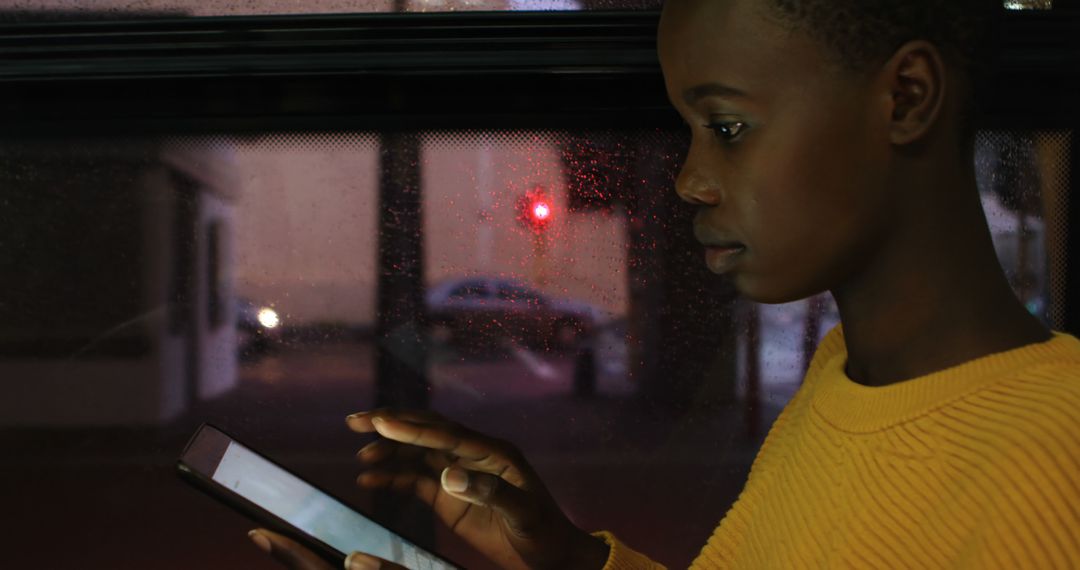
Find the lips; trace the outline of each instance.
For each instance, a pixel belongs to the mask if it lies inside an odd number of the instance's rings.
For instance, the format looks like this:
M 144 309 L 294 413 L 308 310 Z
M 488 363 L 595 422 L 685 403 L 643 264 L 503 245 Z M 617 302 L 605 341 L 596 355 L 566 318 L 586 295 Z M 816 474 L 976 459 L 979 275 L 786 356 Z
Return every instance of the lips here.
M 703 220 L 703 213 L 699 212 L 694 222 L 693 231 L 695 238 L 705 246 L 705 262 L 709 269 L 715 273 L 722 274 L 727 272 L 734 268 L 747 249 L 746 245 L 736 239 L 732 234 L 709 225 Z
M 741 258 L 746 249 L 745 246 L 736 242 L 729 242 L 716 246 L 710 245 L 706 245 L 705 252 L 705 262 L 710 271 L 719 274 L 723 274 L 732 270 Z

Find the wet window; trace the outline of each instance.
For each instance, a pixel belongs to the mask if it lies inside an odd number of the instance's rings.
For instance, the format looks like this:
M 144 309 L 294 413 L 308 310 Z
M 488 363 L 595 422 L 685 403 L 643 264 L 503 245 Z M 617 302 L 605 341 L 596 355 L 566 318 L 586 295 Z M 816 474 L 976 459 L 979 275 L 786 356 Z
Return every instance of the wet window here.
M 456 288 L 451 294 L 451 298 L 470 299 L 480 299 L 488 296 L 487 288 L 480 284 L 469 284 Z
M 587 530 L 607 530 L 671 568 L 687 567 L 740 492 L 767 429 L 798 388 L 818 340 L 840 321 L 830 294 L 773 306 L 741 299 L 729 279 L 709 272 L 692 229 L 695 210 L 672 191 L 690 139 L 665 102 L 653 51 L 654 0 L 415 0 L 196 2 L 181 0 L 25 0 L 0 7 L 0 21 L 135 19 L 98 28 L 85 23 L 10 26 L 2 48 L 21 55 L 4 84 L 29 84 L 0 107 L 38 115 L 0 144 L 0 377 L 8 388 L 0 399 L 0 490 L 9 527 L 0 567 L 36 567 L 48 552 L 51 564 L 91 568 L 254 568 L 272 565 L 244 536 L 252 523 L 180 482 L 174 462 L 196 426 L 209 421 L 423 546 L 478 570 L 493 568 L 432 520 L 424 506 L 395 494 L 359 491 L 355 453 L 367 441 L 344 428 L 345 414 L 390 405 L 429 409 L 521 447 L 572 521 Z M 979 194 L 1002 269 L 1023 307 L 1053 329 L 1066 329 L 1070 189 L 1075 189 L 1076 132 L 1066 122 L 1026 109 L 977 135 L 975 163 Z M 538 15 L 534 31 L 485 29 L 484 16 L 469 16 L 464 36 L 451 15 L 330 19 L 332 13 L 463 11 L 638 11 L 594 26 L 612 33 L 579 38 L 561 28 L 561 15 Z M 406 25 L 367 36 L 356 31 L 377 20 L 401 23 L 412 18 L 432 23 L 431 38 Z M 156 103 L 128 112 L 120 93 L 129 86 L 145 87 Z M 581 79 L 615 97 L 562 97 Z M 507 52 L 473 49 L 493 37 L 530 44 Z M 1013 58 L 1018 69 L 1043 56 L 1036 49 Z M 70 112 L 81 105 L 102 110 L 104 119 Z M 156 39 L 168 28 L 183 49 Z M 1022 8 L 1050 8 L 1049 2 L 1011 2 Z M 126 51 L 137 44 L 151 59 Z
M 8 281 L 0 373 L 20 385 L 0 402 L 6 447 L 20 459 L 5 466 L 4 486 L 36 501 L 8 495 L 8 516 L 24 521 L 12 532 L 16 560 L 33 560 L 54 534 L 55 522 L 76 513 L 82 531 L 64 538 L 81 560 L 119 567 L 243 566 L 262 562 L 243 536 L 248 523 L 177 482 L 171 464 L 187 436 L 202 420 L 218 424 L 364 510 L 377 504 L 354 488 L 356 439 L 342 427 L 343 417 L 391 397 L 434 409 L 522 447 L 575 521 L 587 528 L 608 528 L 667 564 L 687 565 L 740 488 L 764 430 L 796 389 L 817 340 L 839 320 L 829 295 L 783 305 L 759 305 L 740 300 L 723 280 L 705 270 L 689 231 L 691 212 L 669 190 L 687 140 L 682 130 L 637 132 L 537 131 L 422 132 L 395 140 L 367 133 L 70 141 L 3 148 L 4 225 L 17 228 L 1 262 Z M 1060 328 L 1063 294 L 1064 208 L 1070 132 L 996 131 L 979 134 L 976 164 L 983 203 L 1001 262 L 1020 300 L 1044 322 Z M 430 524 L 416 526 L 418 506 L 389 517 L 389 524 L 477 568 L 487 567 Z M 415 159 L 386 191 L 387 148 Z M 163 563 L 152 545 L 173 532 L 186 544 Z M 541 226 L 520 213 L 540 199 L 546 208 Z M 417 183 L 413 207 L 399 200 L 410 179 Z M 392 386 L 377 382 L 386 365 L 396 370 Z

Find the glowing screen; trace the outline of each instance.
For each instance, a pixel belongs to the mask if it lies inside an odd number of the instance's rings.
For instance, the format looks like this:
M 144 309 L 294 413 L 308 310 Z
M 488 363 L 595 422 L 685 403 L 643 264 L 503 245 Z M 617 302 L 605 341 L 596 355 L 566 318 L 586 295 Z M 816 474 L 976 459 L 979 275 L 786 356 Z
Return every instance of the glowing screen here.
M 230 442 L 212 479 L 342 553 L 361 551 L 405 566 L 414 570 L 451 570 L 451 567 L 293 475 L 234 442 Z

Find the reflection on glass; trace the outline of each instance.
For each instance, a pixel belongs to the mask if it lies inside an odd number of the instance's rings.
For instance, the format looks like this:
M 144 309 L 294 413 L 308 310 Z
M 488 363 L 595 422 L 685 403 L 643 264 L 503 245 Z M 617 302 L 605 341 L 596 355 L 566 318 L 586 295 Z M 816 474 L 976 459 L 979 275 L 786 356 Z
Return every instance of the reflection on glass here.
M 370 133 L 298 134 L 127 141 L 58 141 L 0 147 L 1 224 L 12 230 L 0 264 L 10 302 L 0 323 L 0 375 L 10 386 L 0 404 L 1 438 L 10 451 L 0 476 L 8 516 L 23 521 L 10 537 L 15 565 L 32 564 L 55 539 L 55 523 L 77 513 L 82 532 L 65 538 L 83 567 L 251 567 L 264 561 L 243 540 L 243 522 L 176 482 L 171 462 L 198 422 L 213 421 L 362 510 L 373 500 L 354 489 L 356 439 L 341 425 L 344 415 L 369 408 L 405 380 L 379 382 L 380 362 L 390 359 L 417 378 L 432 407 L 476 428 L 520 444 L 573 519 L 585 528 L 609 528 L 672 567 L 685 567 L 739 491 L 765 428 L 796 388 L 816 341 L 839 320 L 829 295 L 786 305 L 760 306 L 739 302 L 726 282 L 706 270 L 690 231 L 691 210 L 675 198 L 671 185 L 687 140 L 684 132 L 432 132 L 396 139 Z M 1059 327 L 1068 135 L 1061 133 L 980 133 L 977 166 L 984 205 L 1005 271 L 1029 310 Z M 387 194 L 387 155 L 401 151 L 396 167 L 415 172 L 420 208 L 401 208 Z M 417 301 L 388 309 L 379 285 L 389 277 Z M 186 547 L 161 560 L 159 537 L 183 535 Z M 403 227 L 417 228 L 413 250 L 387 239 Z M 472 569 L 493 567 L 462 552 L 444 552 Z M 437 538 L 429 546 L 436 551 L 454 544 Z M 104 537 L 124 536 L 122 548 Z

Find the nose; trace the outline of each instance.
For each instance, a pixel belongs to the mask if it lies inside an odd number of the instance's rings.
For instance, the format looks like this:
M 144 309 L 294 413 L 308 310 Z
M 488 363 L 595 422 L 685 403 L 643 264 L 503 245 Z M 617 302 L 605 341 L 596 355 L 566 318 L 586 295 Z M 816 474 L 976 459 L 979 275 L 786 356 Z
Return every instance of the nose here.
M 715 179 L 702 169 L 701 151 L 697 149 L 697 145 L 692 143 L 685 162 L 676 180 L 676 191 L 682 200 L 696 206 L 715 206 L 721 203 L 722 198 L 720 186 Z

